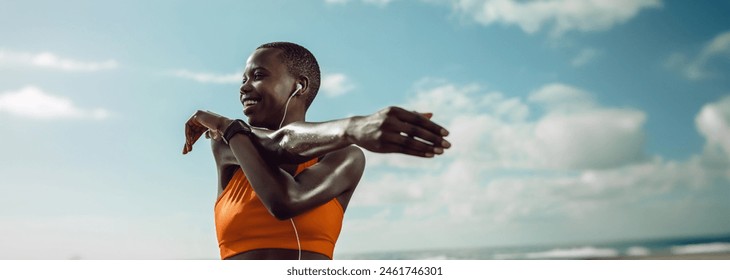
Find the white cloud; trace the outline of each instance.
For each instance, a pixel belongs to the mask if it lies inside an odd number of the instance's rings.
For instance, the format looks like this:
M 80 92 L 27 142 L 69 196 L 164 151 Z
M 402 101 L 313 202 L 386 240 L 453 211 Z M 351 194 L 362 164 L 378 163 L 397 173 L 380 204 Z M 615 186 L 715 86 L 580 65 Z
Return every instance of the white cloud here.
M 592 61 L 597 57 L 599 56 L 601 52 L 595 49 L 590 48 L 586 48 L 586 49 L 581 50 L 579 54 L 571 60 L 571 65 L 575 67 L 580 67 L 585 65 Z
M 578 111 L 585 111 L 596 107 L 595 101 L 591 94 L 585 91 L 565 84 L 557 83 L 551 83 L 543 86 L 531 94 L 527 99 L 530 101 L 541 105 L 552 112 L 562 112 L 566 113 Z
M 705 149 L 712 151 L 719 150 L 723 151 L 730 158 L 730 95 L 718 101 L 704 105 L 695 119 L 696 126 L 702 136 L 704 136 L 707 142 Z
M 386 6 L 394 0 L 363 0 L 364 3 L 374 5 L 381 7 L 385 7 Z
M 556 168 L 573 168 L 577 169 L 590 168 L 610 168 L 643 159 L 644 135 L 642 131 L 642 126 L 645 120 L 644 114 L 640 111 L 625 109 L 598 109 L 581 113 L 566 115 L 549 115 L 540 120 L 535 127 L 535 136 L 541 151 L 542 162 Z
M 606 30 L 618 24 L 624 23 L 637 15 L 643 9 L 661 7 L 661 0 L 551 0 L 529 1 L 503 0 L 452 0 L 452 7 L 457 13 L 467 16 L 484 25 L 491 25 L 497 23 L 509 25 L 518 25 L 523 31 L 531 34 L 540 31 L 545 25 L 552 25 L 552 35 L 559 35 L 570 30 L 585 31 L 595 31 Z
M 93 109 L 85 109 L 79 108 L 69 99 L 64 97 L 51 95 L 36 87 L 32 86 L 28 86 L 19 90 L 6 92 L 0 94 L 0 112 L 4 112 L 15 116 L 46 120 L 69 119 L 94 119 L 99 120 L 107 118 L 110 114 L 107 110 L 99 108 Z
M 668 57 L 665 63 L 665 66 L 675 69 L 679 69 L 684 77 L 690 80 L 700 80 L 710 78 L 717 74 L 708 69 L 708 65 L 715 61 L 724 59 L 726 62 L 730 56 L 730 30 L 715 36 L 713 39 L 706 43 L 702 50 L 695 57 L 690 59 L 685 55 L 681 53 L 675 53 Z
M 668 230 L 678 231 L 682 224 L 674 220 L 705 208 L 706 200 L 691 200 L 694 191 L 725 185 L 730 181 L 730 154 L 717 159 L 717 153 L 696 155 L 685 161 L 674 161 L 644 154 L 643 147 L 645 113 L 638 110 L 601 106 L 587 91 L 565 84 L 548 84 L 533 92 L 526 102 L 518 98 L 509 98 L 500 92 L 488 91 L 475 84 L 461 86 L 429 80 L 418 83 L 411 99 L 403 108 L 434 112 L 434 120 L 448 127 L 453 147 L 434 159 L 424 159 L 402 156 L 368 154 L 367 172 L 350 205 L 351 209 L 379 209 L 388 216 L 347 219 L 343 232 L 343 246 L 354 251 L 373 250 L 372 246 L 358 245 L 382 240 L 382 232 L 399 242 L 383 242 L 383 248 L 402 249 L 417 247 L 472 246 L 495 242 L 499 244 L 536 240 L 552 234 L 546 241 L 593 238 L 597 234 L 623 239 L 628 233 L 663 234 Z M 720 101 L 706 105 L 697 117 L 697 125 L 703 136 L 720 148 L 729 138 L 730 96 Z M 411 232 L 429 232 L 428 237 L 412 239 Z M 533 107 L 543 107 L 544 115 L 530 116 Z M 516 110 L 500 110 L 506 103 Z M 662 199 L 670 194 L 683 199 Z M 540 230 L 540 235 L 531 234 L 530 229 Z M 645 226 L 646 221 L 652 221 L 652 226 Z
M 350 0 L 325 0 L 325 3 L 328 4 L 345 4 Z
M 98 62 L 83 62 L 72 59 L 60 57 L 58 55 L 48 52 L 37 53 L 19 52 L 6 51 L 0 50 L 0 63 L 15 65 L 25 65 L 37 67 L 48 68 L 70 71 L 87 71 L 91 72 L 96 71 L 114 69 L 118 67 L 118 63 L 114 60 L 109 60 Z
M 546 85 L 530 95 L 529 100 L 542 105 L 547 109 L 547 114 L 537 121 L 534 133 L 540 153 L 535 159 L 555 168 L 610 168 L 643 159 L 644 134 L 641 128 L 646 119 L 644 112 L 632 109 L 604 108 L 596 104 L 589 93 L 577 88 L 568 85 L 555 83 Z
M 597 105 L 589 92 L 564 84 L 555 83 L 543 86 L 528 97 L 530 104 L 516 97 L 508 98 L 499 92 L 487 92 L 473 84 L 460 87 L 450 84 L 442 84 L 416 90 L 416 94 L 405 106 L 410 109 L 434 113 L 434 120 L 445 125 L 451 132 L 450 140 L 454 146 L 446 155 L 456 157 L 474 159 L 476 165 L 486 169 L 517 168 L 575 169 L 598 168 L 609 168 L 634 162 L 643 158 L 644 135 L 642 129 L 646 118 L 643 112 L 631 109 L 606 108 Z M 399 167 L 407 166 L 407 158 L 384 155 L 373 155 L 374 162 Z M 531 106 L 545 109 L 546 113 L 535 121 L 528 121 Z
M 551 26 L 551 33 L 554 37 L 573 30 L 586 32 L 607 30 L 616 25 L 624 23 L 635 17 L 641 10 L 649 8 L 657 8 L 662 6 L 662 0 L 420 0 L 424 2 L 433 4 L 448 3 L 456 14 L 468 18 L 486 26 L 494 24 L 517 25 L 525 32 L 530 34 L 538 32 L 546 27 Z M 394 0 L 362 0 L 363 3 L 381 7 L 385 7 Z M 342 5 L 352 2 L 349 0 L 324 0 L 327 5 Z M 588 57 L 591 54 L 583 54 Z
M 426 78 L 416 83 L 415 88 L 416 93 L 405 106 L 411 107 L 421 112 L 433 112 L 439 120 L 451 120 L 459 116 L 466 115 L 484 113 L 498 119 L 517 122 L 522 121 L 529 116 L 530 111 L 527 105 L 522 102 L 519 98 L 506 98 L 501 92 L 493 91 L 485 92 L 481 86 L 476 84 L 470 84 L 462 86 L 453 85 L 446 82 L 430 78 Z
M 600 233 L 605 228 L 620 228 L 620 233 L 612 238 L 654 230 L 656 234 L 665 234 L 655 230 L 662 222 L 655 220 L 651 213 L 664 216 L 670 225 L 684 226 L 676 220 L 686 213 L 699 210 L 706 201 L 701 200 L 694 204 L 685 204 L 688 189 L 705 188 L 718 176 L 704 172 L 698 161 L 676 162 L 656 158 L 651 161 L 611 169 L 568 172 L 518 171 L 486 172 L 474 166 L 475 160 L 458 160 L 447 163 L 445 168 L 438 171 L 421 171 L 411 172 L 393 168 L 383 176 L 368 176 L 360 185 L 348 211 L 355 211 L 359 208 L 381 209 L 380 213 L 387 212 L 387 216 L 372 216 L 346 220 L 341 248 L 360 251 L 375 250 L 375 246 L 362 246 L 380 240 L 379 250 L 468 246 L 472 247 L 496 244 L 522 243 L 541 239 L 552 242 L 563 242 L 594 238 L 586 233 Z M 662 200 L 670 193 L 684 197 L 679 202 Z M 429 232 L 428 236 L 415 238 L 408 232 Z M 392 242 L 381 239 L 383 233 L 392 238 Z M 648 220 L 653 226 L 645 226 Z
M 168 72 L 170 75 L 182 78 L 193 80 L 197 82 L 204 83 L 226 84 L 241 83 L 242 79 L 242 75 L 240 73 L 220 74 L 214 73 L 194 72 L 184 69 L 179 69 L 177 70 L 173 70 Z
M 703 50 L 702 55 L 707 56 L 713 56 L 723 54 L 730 54 L 730 31 L 717 35 L 711 42 L 710 41 L 707 45 Z
M 324 74 L 321 81 L 320 90 L 322 92 L 329 97 L 335 97 L 343 95 L 353 90 L 355 86 L 352 82 L 349 77 L 344 74 L 340 73 L 334 73 L 330 74 Z
M 502 93 L 485 91 L 479 86 L 474 84 L 462 86 L 425 80 L 420 82 L 415 94 L 404 107 L 423 112 L 433 112 L 435 121 L 444 125 L 452 132 L 448 138 L 453 145 L 445 154 L 434 159 L 419 159 L 403 156 L 367 154 L 369 168 L 385 167 L 413 171 L 380 176 L 378 180 L 367 182 L 368 190 L 359 191 L 360 201 L 365 204 L 382 202 L 384 196 L 399 201 L 423 200 L 424 194 L 435 194 L 442 185 L 474 186 L 484 186 L 483 178 L 477 174 L 493 173 L 508 170 L 541 170 L 551 172 L 562 170 L 583 170 L 613 168 L 631 164 L 643 159 L 643 136 L 642 127 L 645 117 L 640 110 L 605 108 L 596 104 L 588 92 L 565 84 L 548 84 L 531 94 L 529 99 L 532 105 L 517 98 L 507 98 Z M 546 107 L 546 114 L 534 121 L 528 121 L 530 106 Z M 450 212 L 463 214 L 470 212 L 469 207 L 455 208 L 449 205 Z M 430 174 L 424 176 L 414 170 Z M 451 197 L 448 193 L 439 197 Z
M 362 0 L 363 3 L 380 7 L 384 7 L 388 5 L 390 3 L 394 1 L 395 0 Z M 331 5 L 341 5 L 346 4 L 350 2 L 350 0 L 325 0 L 325 3 Z

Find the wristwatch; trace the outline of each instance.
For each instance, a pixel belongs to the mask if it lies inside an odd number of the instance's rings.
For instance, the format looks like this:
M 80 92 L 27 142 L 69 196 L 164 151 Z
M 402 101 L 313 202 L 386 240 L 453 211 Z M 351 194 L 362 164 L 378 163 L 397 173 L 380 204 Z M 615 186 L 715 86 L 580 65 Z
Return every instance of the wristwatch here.
M 239 119 L 235 119 L 232 123 L 231 122 L 225 130 L 223 136 L 223 141 L 228 145 L 231 138 L 237 134 L 241 133 L 245 135 L 249 135 L 253 133 L 252 132 L 250 126 L 243 121 Z

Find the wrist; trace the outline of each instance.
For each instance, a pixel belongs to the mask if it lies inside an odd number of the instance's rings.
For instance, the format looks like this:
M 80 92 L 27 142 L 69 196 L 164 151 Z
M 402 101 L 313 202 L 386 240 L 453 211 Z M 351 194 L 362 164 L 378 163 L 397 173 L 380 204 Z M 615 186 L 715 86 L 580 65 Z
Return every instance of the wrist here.
M 358 120 L 362 118 L 361 116 L 353 116 L 355 117 L 350 117 L 346 119 L 344 127 L 345 127 L 342 132 L 340 139 L 345 142 L 346 145 L 351 145 L 356 143 L 356 139 L 357 127 Z
M 224 116 L 220 116 L 218 122 L 216 129 L 217 130 L 222 133 L 235 121 L 237 121 L 235 119 L 231 119 Z
M 224 143 L 229 144 L 231 139 L 235 136 L 239 134 L 243 134 L 247 136 L 253 133 L 252 132 L 250 126 L 241 120 L 231 120 L 228 126 L 224 129 L 223 134 L 223 139 Z

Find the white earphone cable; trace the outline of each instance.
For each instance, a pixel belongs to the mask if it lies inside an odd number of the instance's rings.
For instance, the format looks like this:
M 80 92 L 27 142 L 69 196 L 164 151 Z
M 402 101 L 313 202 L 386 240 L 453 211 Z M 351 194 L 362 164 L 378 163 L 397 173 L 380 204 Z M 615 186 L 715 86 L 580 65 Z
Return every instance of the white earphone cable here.
M 298 248 L 298 260 L 301 260 L 301 253 L 302 253 L 300 240 L 298 234 L 297 229 L 293 220 L 293 218 L 290 218 L 290 220 L 292 224 L 295 234 L 297 242 Z
M 293 93 L 292 94 L 288 99 L 285 105 L 285 107 L 284 114 L 279 126 L 279 130 L 282 126 L 284 121 L 287 114 L 288 107 L 289 103 L 291 100 L 296 94 L 298 90 Z
M 301 253 L 302 253 L 300 240 L 299 238 L 297 229 L 293 220 L 293 218 L 290 218 L 291 223 L 296 237 L 298 248 L 298 260 L 301 260 Z M 289 103 L 299 90 L 301 88 L 297 88 L 291 95 L 288 99 L 285 106 L 284 114 L 280 123 L 279 128 L 280 129 L 281 128 L 286 117 Z

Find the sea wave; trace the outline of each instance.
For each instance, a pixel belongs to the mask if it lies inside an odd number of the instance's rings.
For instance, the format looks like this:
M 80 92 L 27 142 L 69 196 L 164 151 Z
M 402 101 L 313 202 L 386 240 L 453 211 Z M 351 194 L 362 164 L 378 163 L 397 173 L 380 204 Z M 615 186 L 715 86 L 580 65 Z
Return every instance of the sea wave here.
M 591 246 L 582 246 L 584 247 L 564 248 L 557 248 L 545 251 L 532 252 L 521 254 L 498 254 L 494 255 L 494 259 L 576 259 L 599 258 L 615 257 L 620 255 L 617 250 L 609 248 L 598 248 Z
M 447 260 L 450 258 L 446 255 L 442 254 L 438 255 L 423 256 L 417 259 L 424 260 Z
M 626 255 L 631 256 L 649 256 L 651 253 L 651 251 L 647 248 L 639 246 L 635 246 L 628 248 L 626 251 Z
M 585 258 L 608 257 L 614 257 L 619 255 L 618 251 L 614 249 L 606 248 L 598 248 L 590 246 L 585 246 L 583 247 L 572 248 L 566 249 L 555 249 L 547 251 L 541 252 L 527 253 L 526 257 L 530 259 L 560 258 L 575 258 L 580 259 Z
M 714 243 L 695 244 L 676 246 L 672 246 L 670 250 L 671 250 L 672 254 L 678 255 L 687 254 L 717 253 L 730 252 L 730 243 L 722 242 L 716 242 Z

